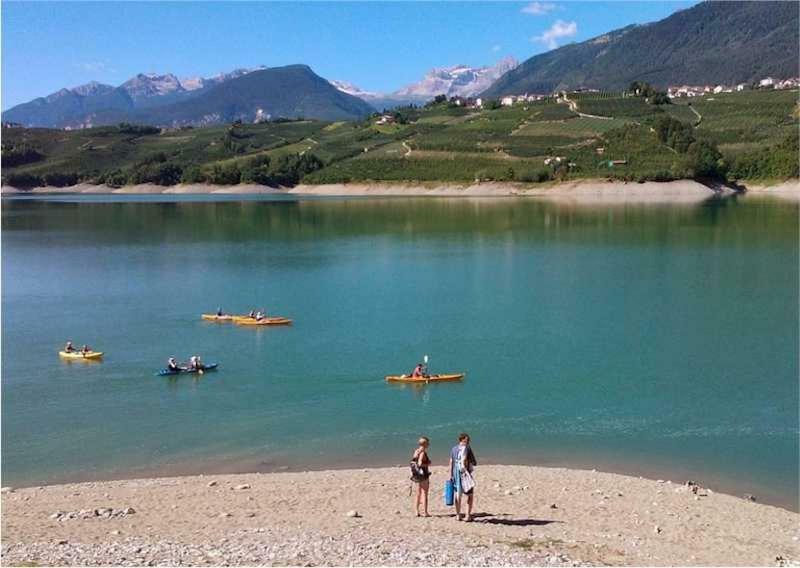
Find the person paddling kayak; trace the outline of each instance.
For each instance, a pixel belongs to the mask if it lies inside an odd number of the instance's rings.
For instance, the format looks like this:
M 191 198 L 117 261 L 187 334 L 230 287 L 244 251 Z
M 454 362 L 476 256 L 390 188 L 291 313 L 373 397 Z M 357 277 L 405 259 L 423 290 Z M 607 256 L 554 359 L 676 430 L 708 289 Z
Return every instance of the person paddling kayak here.
M 425 363 L 420 362 L 416 366 L 412 372 L 411 375 L 412 378 L 423 378 L 427 376 L 427 369 Z
M 92 351 L 90 346 L 86 345 L 83 345 L 81 351 L 81 353 L 86 354 L 91 352 Z
M 190 358 L 189 365 L 189 370 L 198 371 L 203 370 L 204 366 L 199 356 L 195 355 Z
M 181 369 L 174 357 L 170 357 L 168 361 L 168 364 L 167 369 L 172 372 L 179 372 Z
M 76 351 L 71 341 L 67 341 L 64 350 L 67 353 L 71 353 Z

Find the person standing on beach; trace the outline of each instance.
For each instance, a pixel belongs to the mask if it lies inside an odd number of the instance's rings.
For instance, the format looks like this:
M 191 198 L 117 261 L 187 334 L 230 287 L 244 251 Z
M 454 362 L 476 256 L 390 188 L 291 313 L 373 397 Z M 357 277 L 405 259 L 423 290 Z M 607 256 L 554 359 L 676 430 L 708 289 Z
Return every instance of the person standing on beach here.
M 429 439 L 424 436 L 419 438 L 418 445 L 413 454 L 411 462 L 412 476 L 412 480 L 417 484 L 417 488 L 415 500 L 415 509 L 417 517 L 423 516 L 429 517 L 428 506 L 429 478 L 431 474 L 429 468 L 431 461 L 427 452 L 429 445 Z M 420 504 L 424 505 L 423 506 L 424 515 L 420 515 Z
M 449 467 L 451 474 L 451 479 L 454 484 L 456 516 L 457 520 L 461 521 L 461 504 L 462 496 L 467 495 L 467 509 L 465 521 L 472 522 L 472 513 L 475 483 L 472 474 L 473 469 L 477 462 L 470 446 L 470 439 L 469 435 L 465 433 L 461 433 L 458 437 L 458 444 L 451 449 L 450 456 Z

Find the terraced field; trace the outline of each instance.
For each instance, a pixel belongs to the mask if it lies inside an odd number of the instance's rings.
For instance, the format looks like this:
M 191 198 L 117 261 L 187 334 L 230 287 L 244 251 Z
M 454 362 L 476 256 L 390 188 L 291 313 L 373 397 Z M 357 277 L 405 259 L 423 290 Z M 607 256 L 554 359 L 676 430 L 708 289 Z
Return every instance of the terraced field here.
M 622 97 L 615 93 L 578 93 L 569 95 L 581 112 L 614 118 L 608 119 L 580 117 L 567 106 L 552 99 L 489 110 L 469 109 L 443 104 L 421 109 L 399 109 L 395 122 L 379 124 L 376 118 L 360 122 L 299 121 L 151 132 L 109 127 L 74 131 L 10 128 L 3 129 L 4 180 L 15 179 L 37 185 L 47 178 L 47 183 L 101 180 L 107 183 L 123 184 L 142 179 L 141 171 L 150 167 L 170 174 L 153 182 L 171 184 L 180 180 L 225 183 L 256 179 L 268 182 L 297 179 L 312 183 L 372 180 L 447 181 L 502 180 L 531 181 L 583 177 L 613 177 L 625 179 L 671 179 L 693 175 L 692 156 L 680 155 L 658 138 L 652 126 L 667 116 L 691 126 L 699 121 L 693 109 L 703 116 L 692 137 L 718 147 L 727 163 L 750 160 L 745 168 L 733 169 L 751 176 L 764 169 L 753 165 L 783 143 L 781 152 L 792 151 L 783 141 L 798 133 L 797 91 L 760 91 L 711 96 L 686 102 L 655 106 L 635 97 Z M 283 176 L 286 167 L 292 169 L 292 176 Z M 257 168 L 259 176 L 244 173 Z M 313 158 L 300 165 L 298 158 Z M 769 171 L 787 172 L 784 166 Z

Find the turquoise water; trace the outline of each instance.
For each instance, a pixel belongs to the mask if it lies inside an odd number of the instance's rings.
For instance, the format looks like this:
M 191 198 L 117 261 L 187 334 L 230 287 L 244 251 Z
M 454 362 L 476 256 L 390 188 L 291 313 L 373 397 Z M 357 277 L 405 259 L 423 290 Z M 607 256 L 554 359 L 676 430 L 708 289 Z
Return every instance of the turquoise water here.
M 240 201 L 187 198 L 166 201 L 162 197 L 2 199 L 2 464 L 3 486 L 153 474 L 345 467 L 404 463 L 420 433 L 431 436 L 433 461 L 442 463 L 458 431 L 469 431 L 479 461 L 574 466 L 632 473 L 680 481 L 691 478 L 721 489 L 798 509 L 798 206 L 750 198 L 684 206 L 571 207 L 532 200 L 400 199 L 248 199 Z M 238 313 L 257 306 L 295 319 L 293 327 L 256 329 L 202 322 L 198 316 L 219 306 Z M 467 371 L 466 382 L 417 388 L 384 384 L 384 374 L 407 372 L 426 353 L 433 371 Z M 171 354 L 183 359 L 196 352 L 221 365 L 217 373 L 174 379 L 153 376 Z M 103 363 L 62 363 L 56 353 L 67 338 L 107 352 Z

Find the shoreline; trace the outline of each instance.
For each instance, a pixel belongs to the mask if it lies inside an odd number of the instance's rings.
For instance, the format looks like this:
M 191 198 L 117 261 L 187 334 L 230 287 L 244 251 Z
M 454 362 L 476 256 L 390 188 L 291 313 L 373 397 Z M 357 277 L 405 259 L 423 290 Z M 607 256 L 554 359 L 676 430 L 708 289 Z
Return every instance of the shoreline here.
M 717 488 L 718 492 L 738 498 L 744 495 L 751 495 L 760 503 L 800 514 L 800 504 L 796 496 L 729 475 L 715 473 L 691 471 L 675 467 L 670 468 L 668 463 L 648 467 L 639 463 L 614 459 L 608 461 L 598 460 L 596 456 L 588 460 L 572 459 L 565 456 L 541 456 L 534 463 L 516 459 L 505 460 L 490 456 L 482 461 L 485 466 L 533 468 L 548 470 L 560 469 L 580 472 L 597 471 L 608 474 L 654 481 L 662 478 L 677 481 L 692 480 L 702 485 Z M 352 458 L 336 462 L 326 460 L 318 462 L 310 461 L 289 462 L 285 461 L 268 461 L 255 457 L 229 457 L 223 458 L 201 458 L 133 469 L 108 471 L 104 474 L 68 474 L 43 480 L 19 483 L 9 482 L 4 483 L 20 489 L 92 483 L 121 482 L 142 479 L 190 478 L 217 475 L 255 475 L 289 473 L 308 473 L 349 470 L 352 466 Z M 376 469 L 406 467 L 393 459 L 380 459 L 367 463 L 359 462 L 364 469 Z
M 103 185 L 80 184 L 67 188 L 46 187 L 22 190 L 6 186 L 2 187 L 2 195 L 42 195 L 46 194 L 77 195 L 89 194 L 100 195 L 264 195 L 344 197 L 528 197 L 551 200 L 562 203 L 593 204 L 641 203 L 646 204 L 687 204 L 700 203 L 714 197 L 737 195 L 733 190 L 726 188 L 716 191 L 694 180 L 680 180 L 668 182 L 612 182 L 604 180 L 580 180 L 567 182 L 532 185 L 498 182 L 486 182 L 469 184 L 447 183 L 386 183 L 378 182 L 318 185 L 301 185 L 291 188 L 277 188 L 248 184 L 229 186 L 198 184 L 167 186 L 145 184 L 115 188 Z M 770 196 L 794 202 L 800 202 L 800 181 L 790 180 L 769 186 L 751 185 L 743 194 Z
M 593 471 L 525 466 L 479 466 L 476 470 L 476 520 L 472 523 L 455 522 L 452 509 L 442 504 L 441 489 L 447 468 L 432 467 L 430 519 L 413 517 L 407 467 L 231 475 L 209 475 L 72 484 L 2 490 L 2 555 L 4 564 L 86 565 L 219 564 L 350 565 L 601 565 L 791 565 L 800 561 L 800 514 L 738 498 L 704 488 Z

